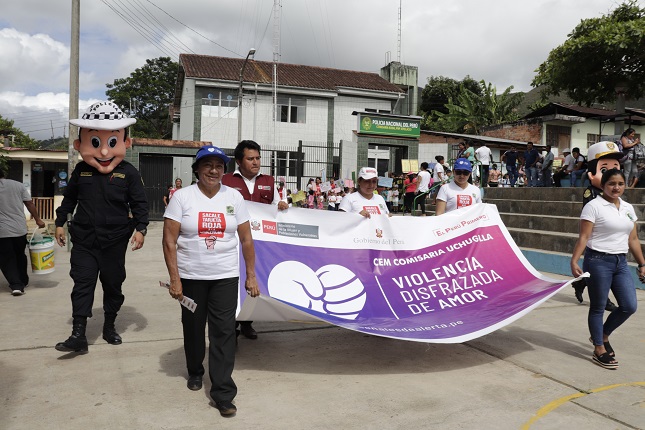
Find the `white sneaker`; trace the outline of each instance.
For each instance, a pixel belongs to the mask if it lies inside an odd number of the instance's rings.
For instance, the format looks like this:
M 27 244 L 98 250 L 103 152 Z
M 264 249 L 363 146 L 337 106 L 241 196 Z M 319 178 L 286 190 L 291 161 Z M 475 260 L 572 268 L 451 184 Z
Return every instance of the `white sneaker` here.
M 25 294 L 26 293 L 22 290 L 15 289 L 17 290 L 13 290 L 12 293 L 13 296 L 20 296 Z

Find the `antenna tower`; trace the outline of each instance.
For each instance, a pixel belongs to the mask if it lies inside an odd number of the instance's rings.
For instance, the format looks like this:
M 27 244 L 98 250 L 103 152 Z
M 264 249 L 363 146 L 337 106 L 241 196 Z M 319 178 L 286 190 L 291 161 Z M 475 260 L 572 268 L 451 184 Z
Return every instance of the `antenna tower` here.
M 402 0 L 400 0 L 400 3 L 398 11 L 398 29 L 397 50 L 397 60 L 400 64 L 401 60 L 401 35 L 402 31 L 401 30 L 402 26 L 401 22 L 402 12 Z

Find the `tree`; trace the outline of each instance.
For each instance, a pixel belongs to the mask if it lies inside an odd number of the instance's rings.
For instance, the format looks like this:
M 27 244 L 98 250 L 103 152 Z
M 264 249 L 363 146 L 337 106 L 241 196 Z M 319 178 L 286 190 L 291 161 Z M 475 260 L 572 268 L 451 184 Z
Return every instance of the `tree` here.
M 127 78 L 116 79 L 113 84 L 106 84 L 107 88 L 106 95 L 126 112 L 137 119 L 137 123 L 132 128 L 132 135 L 136 137 L 157 138 L 167 138 L 171 135 L 172 124 L 169 114 L 169 108 L 173 100 L 178 69 L 178 63 L 174 62 L 168 57 L 160 57 L 152 60 L 148 59 L 143 67 L 137 69 Z
M 532 82 L 533 87 L 544 86 L 544 95 L 556 95 L 563 92 L 576 102 L 588 105 L 616 100 L 616 88 L 622 88 L 631 99 L 639 99 L 645 92 L 645 9 L 638 7 L 636 0 L 631 0 L 622 4 L 609 14 L 601 17 L 582 20 L 568 36 L 567 40 L 560 46 L 551 51 L 546 61 L 540 65 Z
M 424 129 L 430 129 L 438 131 L 451 131 L 451 125 L 441 118 L 432 112 L 437 112 L 448 113 L 446 106 L 451 99 L 456 100 L 460 93 L 462 87 L 467 89 L 476 94 L 481 95 L 481 88 L 478 82 L 467 75 L 461 82 L 444 76 L 430 76 L 422 92 L 420 109 L 424 118 L 422 125 Z
M 14 122 L 15 121 L 3 118 L 0 114 L 0 135 L 3 139 L 8 137 L 10 146 L 31 149 L 36 149 L 40 146 L 37 141 L 14 126 Z M 13 134 L 13 139 L 9 136 Z M 0 142 L 1 145 L 5 142 Z
M 518 120 L 518 115 L 516 109 L 524 97 L 523 93 L 511 93 L 513 86 L 508 87 L 503 93 L 498 94 L 495 86 L 482 80 L 478 83 L 479 93 L 471 90 L 462 85 L 456 100 L 450 99 L 445 106 L 447 112 L 433 111 L 432 114 L 437 116 L 449 131 L 458 133 L 479 134 L 482 127 L 499 124 Z

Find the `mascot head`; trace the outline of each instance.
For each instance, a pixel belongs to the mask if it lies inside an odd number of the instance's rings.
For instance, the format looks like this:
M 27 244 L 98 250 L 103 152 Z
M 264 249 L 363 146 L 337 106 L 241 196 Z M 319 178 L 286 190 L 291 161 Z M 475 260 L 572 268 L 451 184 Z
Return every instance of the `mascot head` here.
M 71 124 L 79 127 L 78 139 L 74 141 L 74 148 L 79 151 L 83 160 L 103 174 L 109 174 L 124 158 L 127 150 L 131 145 L 131 140 L 128 136 L 127 127 L 135 123 L 136 119 L 127 117 L 116 104 L 110 101 L 102 101 L 93 104 L 88 108 L 81 118 L 69 120 Z
M 608 170 L 613 168 L 620 169 L 620 164 L 619 159 L 623 158 L 623 153 L 619 151 L 617 146 L 614 142 L 602 141 L 591 145 L 588 150 L 588 170 L 587 174 L 592 185 L 597 188 L 602 189 L 601 182 L 603 173 Z

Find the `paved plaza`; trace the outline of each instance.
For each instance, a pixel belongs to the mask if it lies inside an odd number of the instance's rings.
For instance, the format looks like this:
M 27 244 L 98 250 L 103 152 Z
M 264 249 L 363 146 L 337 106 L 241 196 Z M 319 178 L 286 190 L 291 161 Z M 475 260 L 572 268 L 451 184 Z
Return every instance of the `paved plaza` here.
M 210 382 L 205 377 L 203 390 L 194 392 L 187 389 L 179 306 L 157 282 L 168 278 L 161 249 L 161 222 L 152 222 L 143 250 L 127 253 L 126 299 L 116 325 L 125 342 L 118 346 L 109 345 L 100 337 L 103 320 L 100 286 L 94 304 L 94 317 L 88 321 L 89 355 L 65 355 L 53 349 L 55 344 L 68 338 L 71 328 L 69 253 L 62 249 L 56 251 L 56 272 L 46 275 L 33 275 L 25 296 L 13 297 L 4 278 L 0 276 L 0 399 L 0 429 L 30 429 L 301 429 L 645 429 L 645 308 L 636 313 L 611 339 L 621 366 L 615 372 L 591 363 L 592 348 L 586 323 L 587 303 L 579 305 L 569 287 L 520 320 L 487 336 L 461 344 L 430 344 L 401 341 L 361 334 L 322 323 L 286 322 L 256 322 L 259 340 L 240 339 L 234 375 L 238 387 L 237 416 L 223 419 L 209 403 Z M 645 290 L 638 290 L 639 305 L 645 304 Z

